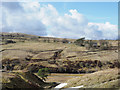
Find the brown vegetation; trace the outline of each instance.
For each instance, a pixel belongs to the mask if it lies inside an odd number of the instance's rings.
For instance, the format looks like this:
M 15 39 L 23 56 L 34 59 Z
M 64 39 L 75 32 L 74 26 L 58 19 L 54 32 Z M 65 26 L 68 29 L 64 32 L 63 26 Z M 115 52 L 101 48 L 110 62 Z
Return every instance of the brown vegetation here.
M 39 69 L 44 68 L 49 68 L 51 73 L 77 73 L 81 74 L 97 72 L 98 71 L 107 69 L 108 71 L 114 70 L 114 68 L 120 68 L 120 63 L 118 60 L 118 41 L 112 40 L 101 40 L 103 41 L 95 40 L 88 40 L 80 39 L 80 45 L 76 45 L 74 42 L 77 40 L 73 39 L 65 39 L 57 38 L 43 37 L 31 35 L 16 33 L 1 33 L 2 41 L 1 48 L 2 46 L 0 53 L 2 54 L 2 58 L 0 60 L 2 63 L 2 69 L 6 69 L 5 73 L 7 73 L 9 71 L 14 71 L 23 70 L 28 71 L 32 73 L 36 73 Z M 100 85 L 101 88 L 102 86 L 102 85 L 106 85 L 105 83 Z M 109 85 L 112 83 L 111 81 Z M 79 42 L 76 43 L 79 44 Z M 18 77 L 17 77 L 18 79 L 20 78 Z

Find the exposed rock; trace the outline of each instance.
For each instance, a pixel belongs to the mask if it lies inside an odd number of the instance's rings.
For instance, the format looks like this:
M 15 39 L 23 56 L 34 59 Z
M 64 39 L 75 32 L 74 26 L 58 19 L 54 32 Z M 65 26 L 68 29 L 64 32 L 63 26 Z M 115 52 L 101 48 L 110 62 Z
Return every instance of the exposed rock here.
M 42 89 L 48 87 L 48 88 L 53 86 L 54 85 L 56 84 L 54 83 L 46 83 L 42 81 L 39 77 L 32 73 L 28 72 L 24 71 L 26 72 L 22 71 L 18 71 L 20 72 L 11 72 L 7 73 L 9 72 L 5 72 L 3 73 L 2 82 L 2 88 L 7 90 L 10 89 L 21 88 L 26 89 L 24 88 L 28 89 L 26 88 L 36 89 L 34 88 Z
M 4 75 L 2 79 L 3 79 L 3 83 L 2 81 L 3 85 L 3 88 L 9 89 L 10 88 L 43 88 L 42 85 L 43 83 L 44 85 L 44 82 L 36 76 L 34 74 L 27 72 L 26 72 L 18 73 L 20 72 L 16 73 L 8 73 L 4 72 L 3 75 Z

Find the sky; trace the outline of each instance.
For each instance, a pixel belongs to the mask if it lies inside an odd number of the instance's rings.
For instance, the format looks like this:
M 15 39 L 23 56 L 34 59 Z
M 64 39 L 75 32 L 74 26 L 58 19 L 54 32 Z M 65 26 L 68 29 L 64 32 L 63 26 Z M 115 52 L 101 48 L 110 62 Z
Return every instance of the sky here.
M 76 39 L 84 37 L 87 39 L 92 39 L 96 40 L 103 39 L 117 39 L 118 37 L 118 3 L 116 2 L 3 2 L 1 7 L 0 9 L 2 9 L 2 16 L 0 16 L 0 18 L 2 18 L 0 22 L 0 26 L 2 26 L 2 32 L 15 32 L 31 34 L 42 36 L 56 37 L 61 38 L 71 38 Z

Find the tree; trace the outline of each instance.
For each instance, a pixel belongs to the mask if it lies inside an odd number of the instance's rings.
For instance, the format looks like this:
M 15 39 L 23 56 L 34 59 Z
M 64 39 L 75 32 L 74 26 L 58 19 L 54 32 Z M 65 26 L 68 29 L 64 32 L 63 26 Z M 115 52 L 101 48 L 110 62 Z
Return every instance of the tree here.
M 46 42 L 46 39 L 44 39 L 43 42 Z
M 54 39 L 53 42 L 60 42 L 56 39 Z
M 13 43 L 17 43 L 15 41 L 11 40 L 6 40 L 5 42 L 6 44 Z
M 48 40 L 47 40 L 49 44 L 50 42 L 49 38 Z
M 47 77 L 50 73 L 48 68 L 41 68 L 43 69 L 39 69 L 37 75 L 38 73 L 38 77 L 39 75 L 42 79 L 42 80 L 46 81 Z
M 78 39 L 74 42 L 75 44 L 80 46 L 84 46 L 84 42 L 85 38 L 82 38 Z
M 88 40 L 90 41 L 85 41 L 84 43 L 87 50 L 94 51 L 96 51 L 94 50 L 98 48 L 97 42 L 96 42 L 92 40 Z
M 53 42 L 57 42 L 56 38 L 55 40 L 54 38 Z
M 68 43 L 69 41 L 68 40 L 64 38 L 62 41 L 62 43 Z
M 100 43 L 100 50 L 105 50 L 110 49 L 108 48 L 112 46 L 109 44 L 110 43 L 104 40 L 101 40 Z
M 41 38 L 39 35 L 38 38 Z
M 85 46 L 87 50 L 89 50 L 91 46 L 90 45 L 88 41 L 85 41 Z

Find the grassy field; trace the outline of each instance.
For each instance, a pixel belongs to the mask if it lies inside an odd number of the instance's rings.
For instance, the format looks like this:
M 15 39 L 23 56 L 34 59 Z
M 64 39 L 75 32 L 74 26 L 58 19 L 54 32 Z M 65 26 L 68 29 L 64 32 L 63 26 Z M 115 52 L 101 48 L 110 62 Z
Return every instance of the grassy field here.
M 120 63 L 118 61 L 118 49 L 102 50 L 97 50 L 99 49 L 93 50 L 87 50 L 85 46 L 81 46 L 77 45 L 74 43 L 75 39 L 66 39 L 73 43 L 64 43 L 62 42 L 63 38 L 57 38 L 43 37 L 31 35 L 23 34 L 19 34 L 5 33 L 4 37 L 2 37 L 3 39 L 0 50 L 2 57 L 0 61 L 2 61 L 2 65 L 6 67 L 9 67 L 7 71 L 11 70 L 12 67 L 13 71 L 11 72 L 28 71 L 32 73 L 37 73 L 38 70 L 42 68 L 49 68 L 52 73 L 51 74 L 48 78 L 46 82 L 56 82 L 63 83 L 67 82 L 68 84 L 65 88 L 76 86 L 84 85 L 85 88 L 89 88 L 94 87 L 94 88 L 99 87 L 97 88 L 106 87 L 118 87 L 117 84 L 118 79 L 117 72 Z M 106 41 L 112 44 L 110 45 L 117 47 L 118 45 L 118 41 L 112 40 L 108 40 Z M 11 40 L 16 42 L 14 43 L 5 43 Z M 97 40 L 92 40 L 99 43 L 101 41 Z M 7 72 L 4 73 L 7 78 Z M 9 73 L 8 76 L 11 76 L 13 75 L 11 74 Z M 58 42 L 54 42 L 55 39 Z M 80 73 L 78 74 L 72 74 L 74 73 Z M 14 79 L 14 74 L 13 77 Z M 10 81 L 9 77 L 8 78 Z
M 65 83 L 67 80 L 72 79 L 83 75 L 77 74 L 50 74 L 52 75 L 48 76 L 48 80 L 47 78 L 46 82 L 54 82 Z
M 118 54 L 117 52 L 119 51 L 112 50 L 93 52 L 82 52 L 83 51 L 87 51 L 85 47 L 81 47 L 74 44 L 69 44 L 55 43 L 51 43 L 35 42 L 27 42 L 23 43 L 19 43 L 4 45 L 2 46 L 2 50 L 7 49 L 11 49 L 22 50 L 24 51 L 15 51 L 17 55 L 17 52 L 22 54 L 21 52 L 25 53 L 28 52 L 37 52 L 41 51 L 50 50 L 63 49 L 64 51 L 63 50 L 64 56 L 66 53 L 66 56 L 72 56 L 76 55 L 77 56 L 76 60 L 78 57 L 81 61 L 83 58 L 83 60 L 87 59 L 96 60 L 100 60 L 102 61 L 107 60 L 109 61 L 114 60 L 118 58 Z M 26 54 L 23 54 L 23 58 L 24 56 Z M 80 50 L 81 52 L 79 52 Z M 4 58 L 4 55 L 3 56 Z
M 36 42 L 28 41 L 30 42 L 21 43 L 23 42 L 13 44 L 5 45 L 2 46 L 2 49 L 19 49 L 23 50 L 36 51 L 48 50 L 61 49 L 65 49 L 65 47 L 68 51 L 70 48 L 70 51 L 82 51 L 87 50 L 83 47 L 78 47 L 77 45 L 73 44 L 69 44 L 55 43 L 48 43 L 40 42 Z
M 69 80 L 65 83 L 68 83 L 68 85 L 63 88 L 65 88 L 79 86 L 84 85 L 84 88 L 112 88 L 119 87 L 118 80 L 119 82 L 120 78 L 118 76 L 118 69 L 117 68 L 115 69 L 109 69 L 101 71 L 96 72 L 91 74 L 87 74 L 83 76 L 77 77 Z
M 46 82 L 55 82 L 64 83 L 68 80 L 71 79 L 85 75 L 86 74 L 76 74 L 62 73 L 52 73 L 47 77 Z M 37 75 L 37 73 L 34 74 Z

